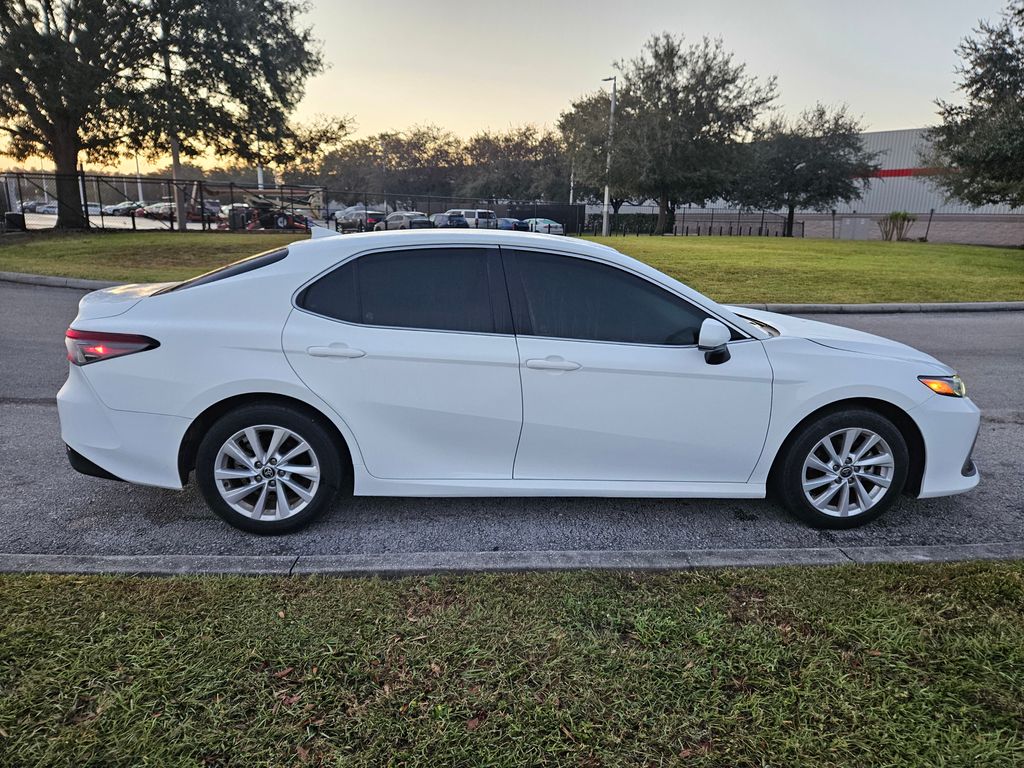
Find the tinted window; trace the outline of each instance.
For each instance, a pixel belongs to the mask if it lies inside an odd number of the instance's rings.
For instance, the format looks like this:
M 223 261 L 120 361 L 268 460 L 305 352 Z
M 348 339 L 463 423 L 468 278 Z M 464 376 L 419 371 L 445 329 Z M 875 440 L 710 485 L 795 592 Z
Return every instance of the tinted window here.
M 486 249 L 423 249 L 384 252 L 366 255 L 344 265 L 305 289 L 298 299 L 299 306 L 315 313 L 354 323 L 381 326 L 477 332 L 494 332 L 506 324 L 495 318 L 491 300 L 491 282 L 500 278 L 500 266 L 495 253 Z
M 159 291 L 155 295 L 171 292 L 214 282 L 252 271 L 277 262 L 285 258 L 289 254 L 286 248 L 261 253 L 235 262 Z
M 583 259 L 526 251 L 514 251 L 511 295 L 517 332 L 537 336 L 573 339 L 663 345 L 696 345 L 700 326 L 707 315 L 687 302 L 648 281 L 617 268 Z

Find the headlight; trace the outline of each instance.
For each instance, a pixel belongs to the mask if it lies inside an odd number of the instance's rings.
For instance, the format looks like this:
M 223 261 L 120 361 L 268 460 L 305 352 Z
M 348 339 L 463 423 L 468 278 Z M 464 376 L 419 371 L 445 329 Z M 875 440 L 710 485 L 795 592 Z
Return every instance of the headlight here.
M 934 392 L 941 395 L 953 397 L 965 397 L 967 393 L 965 384 L 959 376 L 955 374 L 951 376 L 918 376 L 919 380 L 926 386 Z

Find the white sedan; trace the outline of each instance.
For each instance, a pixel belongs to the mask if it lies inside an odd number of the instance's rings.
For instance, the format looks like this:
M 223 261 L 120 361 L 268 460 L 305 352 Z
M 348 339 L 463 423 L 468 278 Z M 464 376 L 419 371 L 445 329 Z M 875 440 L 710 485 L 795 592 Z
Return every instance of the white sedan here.
M 876 518 L 904 492 L 921 498 L 969 491 L 979 480 L 971 455 L 981 416 L 954 369 L 906 345 L 837 326 L 719 304 L 665 275 L 608 247 L 580 240 L 501 231 L 440 229 L 336 237 L 317 229 L 313 239 L 255 256 L 185 282 L 123 286 L 87 294 L 66 336 L 70 376 L 58 395 L 61 430 L 72 466 L 88 474 L 179 490 L 194 476 L 210 507 L 227 522 L 251 532 L 280 533 L 300 527 L 327 509 L 341 489 L 373 496 L 576 496 L 761 498 L 771 487 L 790 511 L 816 527 L 848 528 Z
M 564 235 L 564 230 L 563 225 L 551 219 L 545 218 L 529 218 L 524 220 L 531 232 L 535 232 L 554 235 Z

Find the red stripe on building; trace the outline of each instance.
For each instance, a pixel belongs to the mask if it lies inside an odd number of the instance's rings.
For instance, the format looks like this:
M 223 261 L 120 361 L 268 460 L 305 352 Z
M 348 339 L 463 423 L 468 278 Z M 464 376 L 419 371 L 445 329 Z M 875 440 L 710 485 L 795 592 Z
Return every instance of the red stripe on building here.
M 934 168 L 901 168 L 899 169 L 881 169 L 872 174 L 872 178 L 891 178 L 934 175 L 940 172 L 940 169 Z

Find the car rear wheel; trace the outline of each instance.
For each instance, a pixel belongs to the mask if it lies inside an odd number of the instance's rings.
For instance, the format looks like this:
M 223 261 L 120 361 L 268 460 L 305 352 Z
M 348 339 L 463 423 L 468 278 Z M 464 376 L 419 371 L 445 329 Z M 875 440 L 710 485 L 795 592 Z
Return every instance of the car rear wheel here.
M 900 494 L 907 479 L 909 458 L 906 442 L 896 426 L 879 413 L 862 408 L 828 414 L 804 426 L 792 441 L 775 478 L 780 498 L 790 511 L 814 527 L 840 529 L 857 527 L 877 518 L 893 505 Z
M 211 427 L 200 444 L 196 462 L 196 475 L 199 487 L 211 509 L 229 524 L 252 533 L 277 534 L 290 532 L 306 525 L 323 512 L 337 495 L 343 470 L 337 447 L 324 426 L 312 416 L 284 406 L 267 404 L 246 406 L 224 416 Z

